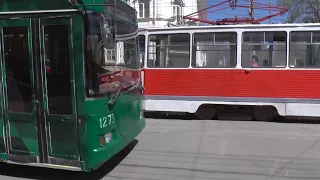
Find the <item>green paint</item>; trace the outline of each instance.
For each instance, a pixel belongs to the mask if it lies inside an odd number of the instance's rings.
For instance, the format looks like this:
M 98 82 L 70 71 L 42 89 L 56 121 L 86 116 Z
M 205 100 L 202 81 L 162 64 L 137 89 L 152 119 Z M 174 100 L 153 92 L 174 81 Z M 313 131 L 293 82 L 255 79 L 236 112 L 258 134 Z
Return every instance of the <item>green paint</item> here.
M 77 121 L 76 110 L 76 106 L 75 101 L 72 101 L 72 115 L 66 115 L 50 114 L 48 108 L 45 108 L 46 125 L 49 130 L 46 136 L 51 137 L 48 141 L 49 156 L 51 157 L 67 159 L 71 160 L 75 160 L 79 159 L 78 147 Z M 46 19 L 44 18 L 40 20 L 40 24 L 42 28 L 40 33 L 41 41 L 41 46 L 44 47 L 43 41 L 44 33 L 44 27 L 48 27 L 56 25 L 63 25 L 68 27 L 68 47 L 69 55 L 68 59 L 71 61 L 69 62 L 70 68 L 70 85 L 72 100 L 75 96 L 74 69 L 74 65 L 72 49 L 72 34 L 71 23 L 70 18 L 66 18 Z M 43 84 L 44 94 L 48 95 L 47 89 L 45 84 Z M 43 58 L 45 55 L 44 48 L 43 47 L 41 54 Z M 41 73 L 46 74 L 45 68 Z M 43 76 L 43 81 L 45 82 L 46 76 Z M 49 104 L 48 99 L 47 99 L 45 104 Z
M 42 157 L 40 149 L 44 149 L 48 156 L 46 157 L 80 161 L 82 171 L 88 171 L 99 168 L 102 164 L 126 146 L 142 131 L 145 126 L 144 118 L 140 117 L 142 100 L 142 93 L 127 91 L 121 93 L 113 108 L 108 108 L 108 103 L 110 99 L 110 95 L 94 98 L 87 98 L 85 70 L 86 59 L 84 55 L 85 49 L 83 49 L 84 31 L 85 25 L 83 19 L 79 12 L 70 14 L 62 13 L 58 14 L 65 17 L 47 18 L 50 15 L 43 13 L 36 14 L 39 19 L 40 28 L 33 26 L 31 22 L 34 21 L 35 14 L 28 13 L 27 11 L 40 11 L 66 9 L 75 9 L 83 10 L 82 6 L 73 7 L 68 0 L 45 1 L 41 0 L 3 0 L 0 4 L 0 12 L 26 11 L 27 12 L 23 15 L 19 14 L 1 15 L 0 25 L 1 45 L 3 47 L 3 35 L 2 30 L 7 27 L 23 27 L 28 29 L 28 50 L 30 58 L 30 74 L 25 75 L 31 78 L 30 86 L 34 89 L 41 89 L 43 100 L 39 99 L 32 93 L 32 105 L 30 113 L 14 112 L 8 112 L 8 106 L 7 87 L 8 81 L 6 74 L 5 54 L 2 51 L 1 72 L 1 84 L 0 91 L 6 95 L 0 97 L 1 102 L 0 107 L 5 110 L 0 119 L 0 132 L 6 132 L 6 138 L 0 133 L 0 161 L 6 161 L 8 152 L 12 155 L 24 155 L 36 157 Z M 64 25 L 68 27 L 68 41 L 69 61 L 70 89 L 72 100 L 72 114 L 68 115 L 50 114 L 48 97 L 45 58 L 45 52 L 44 35 L 43 26 Z M 102 12 L 112 14 L 114 13 L 106 10 L 109 9 L 102 5 L 107 0 L 83 0 L 87 10 Z M 113 133 L 113 138 L 111 142 L 100 146 L 100 138 L 109 132 Z M 118 21 L 122 21 L 126 22 L 127 26 L 133 26 L 137 27 L 136 16 L 132 19 L 119 16 Z M 39 58 L 41 69 L 37 70 L 33 68 L 36 59 L 34 56 Z M 44 133 L 44 141 L 47 147 L 40 143 L 41 139 L 38 133 L 42 129 Z M 134 10 L 121 1 L 117 0 L 117 4 L 130 10 Z M 40 40 L 37 42 L 33 39 L 35 31 L 39 33 Z M 38 46 L 39 50 L 38 54 L 34 54 L 33 46 Z M 37 125 L 37 121 L 42 123 L 46 126 L 46 130 Z M 38 117 L 36 112 L 41 112 L 43 118 Z M 39 84 L 34 81 L 37 77 L 41 80 Z M 38 103 L 42 104 L 41 108 L 36 108 Z M 119 7 L 116 11 L 122 11 Z M 49 161 L 43 163 L 50 164 Z M 44 161 L 48 161 L 45 157 Z M 118 12 L 115 14 L 122 14 Z
M 5 128 L 7 135 L 7 141 L 12 145 L 8 145 L 7 150 L 11 153 L 25 155 L 38 156 L 39 154 L 38 140 L 37 136 L 36 127 L 35 114 L 31 112 L 35 110 L 32 108 L 29 114 L 24 113 L 20 113 L 7 111 L 6 110 L 4 115 L 5 119 L 4 120 L 6 125 Z M 30 19 L 17 19 L 15 20 L 5 20 L 1 21 L 0 25 L 2 28 L 11 27 L 20 27 L 22 26 L 28 29 L 28 36 L 29 54 L 30 76 L 33 80 L 34 74 L 32 73 L 33 69 L 32 64 L 34 63 L 31 61 L 32 57 L 32 49 L 31 38 L 32 34 L 30 30 Z M 6 70 L 4 67 L 6 66 L 5 57 L 2 53 L 2 57 L 3 72 L 2 70 L 3 82 L 5 88 L 2 89 L 6 95 L 8 95 L 7 86 L 8 80 L 6 77 Z M 8 108 L 8 100 L 6 96 L 2 97 L 5 101 L 6 107 L 4 108 Z M 31 79 L 31 86 L 34 86 L 34 83 Z M 31 104 L 35 104 L 34 100 Z M 1 47 L 4 47 L 3 43 Z M 3 35 L 0 36 L 3 37 Z

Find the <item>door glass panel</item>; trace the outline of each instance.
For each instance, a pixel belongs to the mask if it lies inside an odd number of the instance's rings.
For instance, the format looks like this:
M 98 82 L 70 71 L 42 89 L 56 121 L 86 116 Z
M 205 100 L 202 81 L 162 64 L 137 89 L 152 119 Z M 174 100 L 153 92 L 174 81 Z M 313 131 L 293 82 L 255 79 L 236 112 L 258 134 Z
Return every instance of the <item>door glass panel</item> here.
M 69 35 L 68 25 L 44 25 L 44 40 L 45 58 L 46 68 L 47 90 L 48 106 L 50 114 L 57 114 L 72 115 L 72 102 L 70 77 L 69 52 L 69 41 L 68 33 Z
M 8 110 L 12 112 L 25 112 L 32 113 L 32 90 L 31 86 L 30 63 L 30 59 L 28 39 L 28 27 L 3 27 L 4 50 L 5 56 L 7 91 L 8 105 Z

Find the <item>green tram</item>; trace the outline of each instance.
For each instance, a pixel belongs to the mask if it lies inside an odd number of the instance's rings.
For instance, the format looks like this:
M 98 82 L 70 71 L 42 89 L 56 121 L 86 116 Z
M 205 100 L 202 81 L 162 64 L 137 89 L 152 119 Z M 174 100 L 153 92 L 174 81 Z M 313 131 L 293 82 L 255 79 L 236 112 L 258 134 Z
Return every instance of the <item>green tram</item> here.
M 102 164 L 129 144 L 145 127 L 145 121 L 143 115 L 142 87 L 140 77 L 140 64 L 138 56 L 138 43 L 136 11 L 124 2 L 119 0 L 56 0 L 52 1 L 44 0 L 1 0 L 0 5 L 0 27 L 1 61 L 0 104 L 2 111 L 0 127 L 2 131 L 0 145 L 0 157 L 2 162 L 83 171 L 90 171 L 99 168 Z

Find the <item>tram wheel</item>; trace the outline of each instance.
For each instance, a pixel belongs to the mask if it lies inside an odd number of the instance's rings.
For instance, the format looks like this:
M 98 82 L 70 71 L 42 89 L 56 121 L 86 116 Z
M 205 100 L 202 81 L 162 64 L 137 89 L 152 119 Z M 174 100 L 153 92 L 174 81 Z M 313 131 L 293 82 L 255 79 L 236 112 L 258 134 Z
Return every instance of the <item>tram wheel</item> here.
M 276 111 L 274 107 L 270 106 L 255 106 L 253 109 L 253 115 L 254 119 L 258 120 L 259 121 L 269 121 L 274 119 L 276 115 Z
M 195 114 L 198 119 L 203 120 L 209 120 L 213 119 L 216 114 L 216 107 L 215 109 L 214 105 L 201 105 L 197 110 Z

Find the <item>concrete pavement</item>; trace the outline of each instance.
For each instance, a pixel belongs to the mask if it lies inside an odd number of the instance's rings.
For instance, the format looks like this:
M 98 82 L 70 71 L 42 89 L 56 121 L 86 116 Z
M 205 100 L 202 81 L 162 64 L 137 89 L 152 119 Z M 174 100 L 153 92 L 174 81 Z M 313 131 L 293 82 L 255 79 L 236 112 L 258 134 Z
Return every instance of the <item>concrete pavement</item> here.
M 128 180 L 207 180 L 211 179 L 224 180 L 287 180 L 292 179 L 297 180 L 320 179 L 320 124 L 299 124 L 244 121 L 211 121 L 189 120 L 155 119 L 147 119 L 146 129 L 125 150 L 109 161 L 98 171 L 91 173 L 81 173 L 20 166 L 0 165 L 0 179 L 85 179 Z

